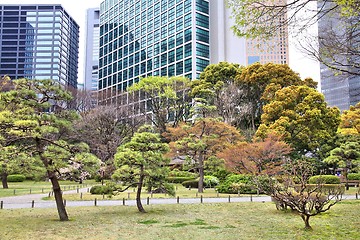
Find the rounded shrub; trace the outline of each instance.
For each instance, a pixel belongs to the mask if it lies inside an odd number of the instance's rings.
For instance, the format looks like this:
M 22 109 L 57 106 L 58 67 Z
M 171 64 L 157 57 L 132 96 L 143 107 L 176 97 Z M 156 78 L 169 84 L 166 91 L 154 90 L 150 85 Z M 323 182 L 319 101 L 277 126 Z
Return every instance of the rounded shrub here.
M 213 187 L 217 186 L 219 184 L 219 180 L 217 177 L 213 176 L 210 176 L 211 175 L 207 176 L 204 176 L 204 184 L 205 186 L 210 188 Z
M 173 170 L 169 172 L 168 176 L 171 177 L 184 177 L 193 178 L 193 179 L 197 177 L 197 173 L 194 173 L 186 171 L 182 171 L 177 169 L 173 169 Z
M 310 177 L 308 182 L 311 184 L 340 184 L 340 178 L 336 176 L 332 175 L 317 175 Z
M 113 188 L 111 186 L 103 185 L 95 185 L 97 186 L 92 186 L 90 190 L 90 193 L 93 194 L 111 194 L 113 192 Z
M 348 176 L 348 180 L 360 180 L 360 173 L 349 173 Z
M 24 175 L 20 174 L 16 174 L 12 175 L 8 175 L 7 177 L 7 181 L 10 182 L 21 182 L 25 181 L 26 177 Z
M 167 182 L 172 183 L 183 183 L 184 181 L 195 180 L 195 177 L 168 177 L 166 178 Z
M 182 185 L 187 188 L 198 188 L 198 184 L 199 180 L 197 179 L 193 180 L 190 180 L 182 182 Z
M 227 177 L 224 182 L 220 184 L 217 188 L 218 192 L 223 193 L 231 193 L 229 194 L 244 193 L 251 194 L 257 192 L 252 183 L 252 178 L 250 175 L 238 174 L 232 174 Z

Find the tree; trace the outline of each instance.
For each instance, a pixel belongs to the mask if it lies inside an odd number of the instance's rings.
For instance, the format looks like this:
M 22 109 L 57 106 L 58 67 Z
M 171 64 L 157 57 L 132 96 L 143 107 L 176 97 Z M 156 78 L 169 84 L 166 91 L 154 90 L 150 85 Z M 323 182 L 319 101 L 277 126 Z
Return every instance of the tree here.
M 255 184 L 260 191 L 272 197 L 273 200 L 277 203 L 277 207 L 284 208 L 289 207 L 300 215 L 305 225 L 305 229 L 312 229 L 309 221 L 311 217 L 327 211 L 342 199 L 343 190 L 340 184 L 338 187 L 326 188 L 323 184 L 319 183 L 314 185 L 307 184 L 308 180 L 311 176 L 313 172 L 312 164 L 307 159 L 301 159 L 299 160 L 290 160 L 284 169 L 285 175 L 278 176 L 276 177 L 282 181 L 278 181 L 265 175 L 254 178 Z M 294 180 L 299 184 L 293 184 Z
M 319 1 L 307 0 L 301 1 L 297 0 L 267 1 L 241 0 L 228 0 L 228 5 L 231 9 L 235 22 L 233 29 L 238 36 L 243 36 L 249 38 L 267 39 L 277 37 L 278 33 L 289 29 L 289 34 L 293 34 L 299 40 L 299 44 L 306 53 L 319 61 L 331 69 L 342 72 L 354 75 L 360 75 L 360 60 L 357 42 L 358 40 L 360 6 L 358 0 L 323 0 Z M 322 28 L 319 32 L 319 36 L 311 36 L 306 30 L 319 21 L 323 21 Z M 307 37 L 301 37 L 301 35 L 307 35 Z M 320 48 L 317 46 L 319 41 Z
M 339 127 L 339 131 L 344 134 L 360 134 L 360 102 L 354 106 L 350 106 L 350 109 L 345 111 L 341 114 L 341 122 Z
M 198 191 L 199 193 L 203 192 L 204 170 L 204 164 L 209 158 L 225 148 L 230 144 L 233 144 L 241 139 L 240 133 L 233 127 L 225 123 L 213 118 L 198 118 L 194 123 L 182 124 L 176 128 L 169 128 L 169 134 L 167 137 L 171 139 L 171 143 L 172 149 L 180 154 L 186 155 L 190 160 L 191 163 L 199 173 L 199 178 Z
M 354 141 L 347 141 L 343 143 L 338 147 L 330 151 L 330 156 L 325 159 L 324 160 L 325 163 L 337 166 L 343 168 L 343 173 L 346 180 L 346 186 L 348 190 L 348 173 L 349 171 L 357 166 L 360 166 L 360 147 L 359 138 L 353 140 L 356 140 Z
M 133 125 L 126 116 L 120 113 L 117 113 L 117 108 L 114 106 L 98 106 L 82 116 L 75 124 L 74 128 L 75 130 L 74 138 L 82 141 L 86 143 L 90 146 L 90 151 L 98 157 L 105 164 L 111 162 L 118 146 L 126 142 L 134 133 L 137 127 Z
M 146 115 L 158 130 L 160 134 L 164 133 L 166 130 L 166 124 L 171 123 L 174 127 L 181 121 L 187 120 L 187 118 L 189 107 L 191 101 L 186 92 L 189 88 L 190 80 L 182 77 L 163 77 L 153 76 L 144 78 L 127 89 L 127 91 L 133 93 L 140 90 L 141 99 L 147 100 L 147 111 L 151 111 L 152 115 Z
M 291 153 L 291 149 L 288 144 L 283 141 L 281 141 L 279 137 L 274 135 L 270 135 L 266 138 L 257 140 L 249 143 L 245 142 L 241 142 L 231 146 L 218 154 L 218 158 L 219 157 L 225 160 L 227 167 L 233 171 L 241 173 L 257 175 L 262 174 L 268 174 L 273 175 L 278 173 L 288 154 Z
M 255 131 L 260 122 L 260 118 L 263 111 L 263 106 L 273 99 L 276 91 L 289 86 L 306 85 L 310 87 L 316 87 L 316 83 L 311 79 L 301 80 L 298 74 L 291 70 L 289 66 L 284 64 L 279 64 L 269 63 L 265 64 L 255 63 L 243 69 L 240 75 L 237 75 L 237 83 L 242 93 L 241 99 L 239 103 L 242 110 L 243 118 L 248 119 L 248 126 L 252 128 Z
M 62 134 L 66 129 L 71 128 L 71 122 L 78 116 L 74 112 L 62 110 L 67 107 L 65 104 L 71 97 L 69 93 L 63 90 L 62 86 L 57 82 L 50 80 L 34 80 L 21 79 L 13 81 L 14 89 L 10 91 L 0 93 L 1 116 L 8 116 L 7 121 L 1 121 L 0 127 L 1 137 L 5 140 L 6 146 L 10 146 L 14 145 L 18 148 L 39 158 L 46 169 L 48 177 L 52 184 L 59 217 L 61 221 L 68 221 L 68 216 L 63 202 L 61 189 L 58 180 L 59 169 L 66 167 L 70 158 L 78 152 L 78 147 L 66 142 Z
M 233 107 L 238 105 L 238 100 L 241 96 L 241 92 L 235 80 L 237 75 L 241 73 L 241 67 L 237 64 L 230 63 L 226 62 L 221 62 L 217 64 L 212 64 L 208 65 L 200 75 L 199 80 L 193 80 L 191 83 L 191 96 L 198 98 L 206 99 L 208 103 L 215 106 L 217 115 L 223 119 L 227 123 L 236 126 L 236 121 L 238 117 L 239 112 L 239 108 Z
M 143 126 L 135 133 L 130 142 L 124 144 L 119 147 L 115 156 L 115 165 L 117 169 L 112 177 L 117 180 L 121 180 L 123 183 L 128 185 L 126 189 L 132 186 L 137 186 L 136 202 L 138 210 L 144 213 L 146 212 L 141 203 L 141 194 L 142 188 L 145 182 L 145 178 L 151 178 L 153 175 L 158 177 L 165 174 L 167 170 L 166 166 L 170 160 L 162 156 L 169 151 L 168 144 L 162 142 L 159 134 L 153 132 L 150 126 Z
M 305 86 L 290 86 L 277 91 L 273 100 L 263 107 L 264 112 L 261 117 L 262 122 L 256 133 L 257 137 L 265 138 L 268 133 L 275 132 L 275 134 L 283 136 L 283 139 L 295 150 L 300 154 L 304 154 L 310 152 L 315 153 L 327 139 L 330 139 L 335 136 L 340 120 L 340 113 L 338 109 L 327 107 L 323 95 L 312 88 Z

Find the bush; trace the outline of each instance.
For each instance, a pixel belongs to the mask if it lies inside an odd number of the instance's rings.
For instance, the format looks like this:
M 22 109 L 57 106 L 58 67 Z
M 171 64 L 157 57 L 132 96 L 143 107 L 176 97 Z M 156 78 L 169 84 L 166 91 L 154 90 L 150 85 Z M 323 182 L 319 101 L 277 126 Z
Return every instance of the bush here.
M 213 187 L 217 186 L 219 183 L 219 179 L 217 177 L 213 176 L 204 176 L 204 184 L 205 186 L 210 188 Z
M 197 179 L 193 180 L 184 181 L 182 184 L 183 186 L 187 188 L 198 188 L 198 184 L 199 180 Z
M 170 171 L 168 176 L 171 177 L 185 177 L 189 178 L 194 179 L 198 176 L 198 174 L 186 171 L 181 171 L 177 169 L 172 169 L 174 170 Z
M 100 195 L 105 194 L 112 194 L 114 190 L 112 187 L 113 186 L 103 185 L 99 185 L 91 187 L 90 192 L 92 194 L 96 194 Z
M 23 175 L 19 174 L 15 174 L 13 175 L 8 175 L 7 177 L 7 181 L 10 182 L 22 182 L 27 178 Z
M 348 180 L 360 180 L 360 173 L 349 173 L 348 176 Z
M 229 194 L 243 193 L 252 194 L 257 192 L 252 183 L 252 178 L 250 175 L 236 174 L 232 174 L 227 177 L 225 181 L 218 186 L 217 189 L 219 193 L 231 193 Z
M 166 180 L 167 182 L 172 183 L 183 183 L 184 181 L 195 180 L 195 178 L 193 177 L 167 177 Z
M 308 182 L 311 184 L 340 184 L 340 178 L 336 176 L 332 175 L 318 175 L 310 177 L 310 178 Z
M 318 185 L 320 184 L 307 184 L 306 187 L 306 191 L 310 191 L 314 189 L 315 188 L 317 188 L 322 191 L 321 192 L 322 194 L 326 194 L 331 193 L 335 191 L 341 191 L 341 194 L 343 194 L 345 190 L 345 186 L 340 184 L 321 184 L 321 186 Z M 296 192 L 299 192 L 301 187 L 300 185 L 295 185 L 294 188 Z M 314 192 L 318 192 L 320 191 L 316 191 Z

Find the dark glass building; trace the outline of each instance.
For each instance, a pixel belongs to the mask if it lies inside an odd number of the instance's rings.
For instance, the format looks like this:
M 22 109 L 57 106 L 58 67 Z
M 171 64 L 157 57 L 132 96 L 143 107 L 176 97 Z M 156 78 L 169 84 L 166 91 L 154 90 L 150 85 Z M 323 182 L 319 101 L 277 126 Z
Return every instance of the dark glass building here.
M 24 78 L 33 79 L 52 79 L 60 82 L 65 86 L 77 87 L 78 61 L 79 37 L 79 26 L 60 5 L 0 5 L 0 76 L 8 75 L 12 79 Z

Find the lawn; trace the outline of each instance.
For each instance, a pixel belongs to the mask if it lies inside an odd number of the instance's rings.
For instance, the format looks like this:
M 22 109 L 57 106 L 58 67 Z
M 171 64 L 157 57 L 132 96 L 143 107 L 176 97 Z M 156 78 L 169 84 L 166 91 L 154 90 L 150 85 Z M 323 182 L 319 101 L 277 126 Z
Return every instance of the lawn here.
M 56 209 L 38 209 L 0 210 L 0 239 L 100 239 L 143 240 L 160 239 L 173 240 L 222 239 L 226 240 L 253 239 L 360 239 L 360 201 L 345 201 L 336 205 L 327 213 L 311 218 L 310 223 L 313 227 L 314 231 L 305 231 L 300 217 L 294 213 L 277 211 L 273 203 L 235 203 L 213 204 L 171 205 L 154 205 L 145 207 L 148 213 L 144 214 L 138 213 L 136 207 L 121 206 L 111 207 L 85 207 L 67 208 L 71 221 L 67 222 L 58 222 Z
M 4 197 L 18 195 L 41 193 L 47 193 L 51 191 L 52 191 L 52 189 L 51 182 L 43 181 L 39 182 L 31 181 L 26 181 L 22 182 L 8 182 L 9 188 L 7 189 L 0 188 L 0 197 Z M 78 184 L 77 182 L 71 181 L 60 181 L 61 188 L 64 190 L 75 189 L 78 187 L 81 188 L 87 186 L 95 185 L 95 181 L 91 180 L 87 180 L 82 184 Z

